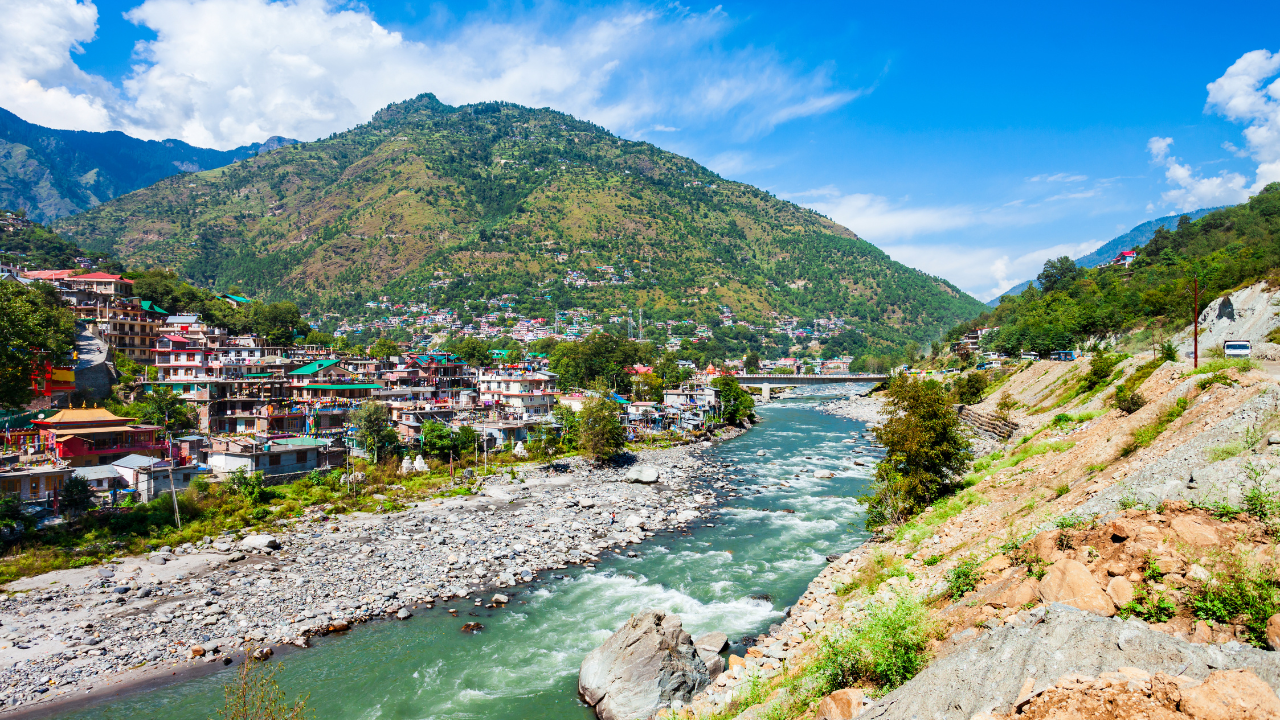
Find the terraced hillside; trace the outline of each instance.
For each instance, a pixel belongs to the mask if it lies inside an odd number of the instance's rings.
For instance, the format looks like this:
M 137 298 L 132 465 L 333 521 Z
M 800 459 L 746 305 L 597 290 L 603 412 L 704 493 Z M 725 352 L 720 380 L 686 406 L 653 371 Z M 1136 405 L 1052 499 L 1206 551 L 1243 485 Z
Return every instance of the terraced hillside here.
M 713 316 L 723 304 L 747 319 L 765 320 L 771 312 L 808 317 L 834 315 L 859 319 L 868 335 L 888 343 L 935 338 L 942 327 L 976 315 L 983 306 L 947 282 L 903 266 L 841 225 L 749 185 L 726 181 L 695 162 L 641 142 L 628 141 L 559 112 L 498 103 L 451 107 L 427 95 L 384 108 L 369 123 L 318 142 L 289 146 L 212 171 L 171 178 L 61 222 L 58 229 L 85 247 L 116 252 L 130 266 L 171 266 L 203 286 L 236 284 L 258 297 L 293 299 L 312 308 L 349 311 L 382 296 L 443 302 L 515 295 L 514 309 L 530 314 L 576 306 L 600 309 L 645 307 L 648 318 Z

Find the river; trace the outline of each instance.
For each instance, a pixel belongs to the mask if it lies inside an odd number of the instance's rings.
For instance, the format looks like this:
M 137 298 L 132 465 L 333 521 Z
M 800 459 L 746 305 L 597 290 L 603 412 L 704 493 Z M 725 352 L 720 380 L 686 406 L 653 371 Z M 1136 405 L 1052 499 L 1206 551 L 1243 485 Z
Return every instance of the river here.
M 461 603 L 456 619 L 440 608 L 419 611 L 410 621 L 371 623 L 344 635 L 313 639 L 313 649 L 287 654 L 277 680 L 290 697 L 308 692 L 317 717 L 368 720 L 432 719 L 449 720 L 588 720 L 595 715 L 577 699 L 576 672 L 583 657 L 619 627 L 630 614 L 656 607 L 680 614 L 689 633 L 723 630 L 734 640 L 766 631 L 826 564 L 826 555 L 850 550 L 865 539 L 862 509 L 856 498 L 868 485 L 875 453 L 861 437 L 864 424 L 815 412 L 812 408 L 824 396 L 780 400 L 756 409 L 764 422 L 711 452 L 716 461 L 731 463 L 743 496 L 732 497 L 688 535 L 664 533 L 635 549 L 638 557 L 607 556 L 594 570 L 575 568 L 517 590 L 505 610 L 480 610 Z M 222 701 L 222 689 L 234 666 L 224 671 L 56 717 L 69 719 L 146 718 L 201 720 L 214 716 Z M 474 635 L 458 630 L 468 621 L 481 621 L 485 630 Z M 835 478 L 814 479 L 815 469 L 833 470 Z

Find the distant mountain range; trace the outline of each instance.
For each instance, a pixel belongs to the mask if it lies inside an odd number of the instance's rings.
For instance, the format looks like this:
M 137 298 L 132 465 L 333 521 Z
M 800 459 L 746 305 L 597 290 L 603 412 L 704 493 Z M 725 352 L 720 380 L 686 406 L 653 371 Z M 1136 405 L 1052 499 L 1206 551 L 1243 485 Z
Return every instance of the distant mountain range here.
M 1074 260 L 1078 266 L 1092 268 L 1111 262 L 1121 252 L 1145 245 L 1154 235 L 1158 228 L 1175 229 L 1179 218 L 1186 214 L 1193 222 L 1223 206 L 1195 210 L 1190 212 L 1171 215 L 1145 222 L 1135 227 L 1126 233 L 1109 241 L 1094 251 Z M 998 297 L 986 302 L 988 306 L 993 308 L 999 306 L 1001 297 L 1008 295 L 1018 295 L 1035 280 L 1021 283 L 1007 290 Z
M 144 141 L 117 131 L 103 132 L 56 130 L 29 123 L 0 107 L 0 209 L 24 210 L 31 219 L 45 223 L 80 212 L 173 175 L 217 168 L 297 141 L 278 137 L 227 151 L 199 148 L 178 140 Z

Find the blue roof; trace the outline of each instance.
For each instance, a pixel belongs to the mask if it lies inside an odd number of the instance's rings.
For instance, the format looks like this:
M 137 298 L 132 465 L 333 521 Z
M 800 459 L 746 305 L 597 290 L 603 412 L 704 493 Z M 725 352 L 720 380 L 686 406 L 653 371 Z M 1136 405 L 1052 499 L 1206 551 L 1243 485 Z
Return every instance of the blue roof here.
M 134 454 L 131 454 L 111 463 L 112 465 L 134 469 L 149 468 L 159 463 L 167 462 L 164 459 Z

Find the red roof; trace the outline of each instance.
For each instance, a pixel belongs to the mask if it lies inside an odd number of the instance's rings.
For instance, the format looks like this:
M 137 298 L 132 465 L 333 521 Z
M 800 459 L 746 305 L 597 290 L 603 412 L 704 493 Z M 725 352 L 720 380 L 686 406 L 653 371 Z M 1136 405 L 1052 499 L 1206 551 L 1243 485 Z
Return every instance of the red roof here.
M 77 271 L 68 269 L 70 270 L 44 270 L 30 271 L 23 273 L 24 277 L 40 280 L 55 280 L 64 279 L 70 276 Z
M 191 341 L 187 338 L 175 335 L 166 334 L 162 336 L 162 337 L 171 341 L 181 342 L 186 343 Z
M 126 282 L 132 284 L 133 280 L 122 279 L 121 275 L 115 275 L 106 273 L 96 272 L 77 276 L 73 276 L 75 280 L 106 280 Z

